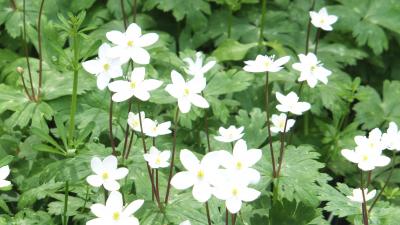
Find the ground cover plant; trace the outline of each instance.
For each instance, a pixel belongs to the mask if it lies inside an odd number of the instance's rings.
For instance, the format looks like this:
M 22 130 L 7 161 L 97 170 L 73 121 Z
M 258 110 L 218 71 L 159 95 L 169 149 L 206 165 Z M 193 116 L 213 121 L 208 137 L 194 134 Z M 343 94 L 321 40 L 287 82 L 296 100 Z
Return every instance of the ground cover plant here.
M 400 57 L 400 1 L 393 0 L 96 0 L 0 0 L 0 224 L 19 225 L 49 224 L 76 225 L 151 225 L 235 225 L 329 225 L 398 225 L 400 220 L 400 172 L 396 155 L 400 149 Z

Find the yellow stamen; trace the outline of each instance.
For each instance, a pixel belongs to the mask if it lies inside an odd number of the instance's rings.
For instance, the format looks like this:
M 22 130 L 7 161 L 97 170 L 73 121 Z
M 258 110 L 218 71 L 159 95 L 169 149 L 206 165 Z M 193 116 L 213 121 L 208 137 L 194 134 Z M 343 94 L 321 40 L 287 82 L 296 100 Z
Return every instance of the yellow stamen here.
M 134 42 L 131 40 L 130 39 L 127 43 L 127 44 L 129 47 L 133 47 L 134 46 Z
M 106 180 L 110 177 L 109 176 L 108 172 L 104 172 L 102 175 L 102 179 L 105 180 Z
M 136 88 L 136 82 L 135 81 L 131 81 L 130 86 L 132 89 Z
M 197 176 L 199 179 L 203 179 L 204 177 L 204 171 L 203 170 L 199 170 L 197 174 Z
M 188 88 L 185 88 L 184 90 L 184 94 L 185 96 L 189 95 L 190 91 Z
M 363 155 L 362 159 L 363 161 L 367 161 L 369 158 L 369 156 L 367 155 Z
M 236 168 L 240 170 L 240 168 L 241 170 L 243 166 L 241 162 L 239 160 L 236 164 Z
M 155 163 L 158 165 L 161 163 L 161 159 L 160 156 L 157 156 Z
M 113 220 L 118 221 L 120 218 L 120 213 L 118 212 L 114 212 L 113 215 Z
M 237 188 L 233 188 L 232 190 L 232 194 L 233 196 L 237 196 L 239 193 L 239 192 Z
M 106 63 L 106 64 L 103 65 L 104 70 L 107 71 L 110 69 L 110 65 Z

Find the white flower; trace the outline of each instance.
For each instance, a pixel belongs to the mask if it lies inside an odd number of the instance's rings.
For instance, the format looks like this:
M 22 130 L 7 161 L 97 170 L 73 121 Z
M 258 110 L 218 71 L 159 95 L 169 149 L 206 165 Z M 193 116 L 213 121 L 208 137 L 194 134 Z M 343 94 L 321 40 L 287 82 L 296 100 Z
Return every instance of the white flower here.
M 364 149 L 367 151 L 369 150 L 371 151 L 375 151 L 379 152 L 379 154 L 386 148 L 386 144 L 382 141 L 382 133 L 379 128 L 375 128 L 369 133 L 368 138 L 365 136 L 356 136 L 354 139 L 357 145 L 357 147 Z
M 219 156 L 220 152 L 218 151 L 214 151 L 206 154 L 200 162 L 194 154 L 190 151 L 186 149 L 182 149 L 180 153 L 180 159 L 182 164 L 187 171 L 177 172 L 179 173 L 175 174 L 171 181 L 171 185 L 176 189 L 181 190 L 189 188 L 193 186 L 192 193 L 194 198 L 198 201 L 202 203 L 208 201 L 212 194 L 212 190 L 211 185 L 214 181 L 216 172 L 220 164 Z
M 114 56 L 120 57 L 122 62 L 126 62 L 130 59 L 139 64 L 148 64 L 150 61 L 150 56 L 148 52 L 143 48 L 154 44 L 158 40 L 159 36 L 155 33 L 149 33 L 142 35 L 141 29 L 136 23 L 130 24 L 125 33 L 118 31 L 111 31 L 106 33 L 107 39 L 117 46 L 113 48 L 113 52 Z
M 255 165 L 262 157 L 262 151 L 259 149 L 247 149 L 247 143 L 242 139 L 235 143 L 233 150 L 233 155 L 226 151 L 220 151 L 221 162 L 220 162 L 223 167 L 227 169 L 230 173 L 234 173 L 236 175 L 236 179 L 242 179 L 246 182 L 251 183 L 258 183 L 260 179 L 260 173 L 256 170 L 250 167 Z
M 186 69 L 185 70 L 187 74 L 194 76 L 201 76 L 201 77 L 213 67 L 216 63 L 216 61 L 210 61 L 203 66 L 203 57 L 201 52 L 197 52 L 196 55 L 196 59 L 194 62 L 192 58 L 188 58 L 182 59 L 188 64 L 188 68 Z
M 281 115 L 275 115 L 277 114 L 272 115 L 271 121 L 273 125 L 271 128 L 271 132 L 275 133 L 284 132 L 285 127 L 285 122 L 286 122 L 286 130 L 285 132 L 288 132 L 293 125 L 295 124 L 295 120 L 293 119 L 288 119 L 287 122 L 286 121 L 287 117 L 288 116 L 284 113 L 279 114 Z
M 169 162 L 168 161 L 170 157 L 171 153 L 169 150 L 165 150 L 161 152 L 155 147 L 153 145 L 150 149 L 149 153 L 144 154 L 144 159 L 148 162 L 150 167 L 154 169 L 160 168 L 164 168 L 169 166 Z
M 315 27 L 320 28 L 326 31 L 330 31 L 334 29 L 332 27 L 331 25 L 335 23 L 337 21 L 338 17 L 334 15 L 328 15 L 328 13 L 325 7 L 323 8 L 321 8 L 319 12 L 310 11 L 309 13 L 311 18 L 311 22 Z
M 154 121 L 150 119 L 145 119 L 144 122 L 144 132 L 147 136 L 154 137 L 155 137 L 172 133 L 171 132 L 170 128 L 171 126 L 171 122 L 169 121 L 162 123 L 159 124 L 157 121 Z
M 106 190 L 110 191 L 114 191 L 119 190 L 120 186 L 117 180 L 123 179 L 128 173 L 128 168 L 117 168 L 118 165 L 117 158 L 112 155 L 107 157 L 102 161 L 97 157 L 93 157 L 91 161 L 91 168 L 95 175 L 91 175 L 87 177 L 87 182 L 91 185 L 95 187 L 99 187 L 103 185 Z
M 1 167 L 0 168 L 0 188 L 6 187 L 12 184 L 11 183 L 11 182 L 5 179 L 9 176 L 10 172 L 10 169 L 8 165 L 5 166 Z
M 244 129 L 244 127 L 241 127 L 237 128 L 234 126 L 229 126 L 226 130 L 224 127 L 220 127 L 219 130 L 219 132 L 220 136 L 215 136 L 214 138 L 219 141 L 222 142 L 227 142 L 225 143 L 233 142 L 240 139 L 244 136 L 244 133 L 242 133 Z
M 389 123 L 389 129 L 388 127 L 387 132 L 382 135 L 382 141 L 386 148 L 390 150 L 395 150 L 400 151 L 400 131 L 399 131 L 397 126 L 396 123 L 392 122 Z
M 105 205 L 97 203 L 98 204 L 94 204 L 90 207 L 92 212 L 97 218 L 93 219 L 87 222 L 86 225 L 139 225 L 139 220 L 133 215 L 143 204 L 145 200 L 136 200 L 129 204 L 128 206 L 124 207 L 123 202 L 122 193 L 115 191 L 110 193 Z
M 153 79 L 149 79 L 145 80 L 145 67 L 137 67 L 132 71 L 131 76 L 129 81 L 121 80 L 115 81 L 109 84 L 109 89 L 113 92 L 115 92 L 112 97 L 112 100 L 116 102 L 121 102 L 126 100 L 134 96 L 140 100 L 145 101 L 149 100 L 150 96 L 149 91 L 155 90 L 161 86 L 162 82 L 158 80 Z
M 301 72 L 300 76 L 297 81 L 307 81 L 307 83 L 311 88 L 315 87 L 318 81 L 318 80 L 325 84 L 329 83 L 328 82 L 328 76 L 330 76 L 332 72 L 323 67 L 323 66 L 317 58 L 315 54 L 313 53 L 309 53 L 306 55 L 302 54 L 298 54 L 300 61 L 299 63 L 295 63 L 291 66 L 296 70 L 297 70 Z
M 273 55 L 270 57 L 266 55 L 258 55 L 255 60 L 244 61 L 246 65 L 247 64 L 243 69 L 248 72 L 258 73 L 259 72 L 277 72 L 284 68 L 282 66 L 287 63 L 290 59 L 290 57 L 288 56 L 282 57 L 276 60 L 277 61 L 274 60 L 275 56 Z
M 107 86 L 112 78 L 116 78 L 122 76 L 123 72 L 121 66 L 121 62 L 117 59 L 110 56 L 110 51 L 111 47 L 105 43 L 100 46 L 98 53 L 98 58 L 91 60 L 86 61 L 82 63 L 83 68 L 90 74 L 94 74 L 97 78 L 97 86 L 100 90 L 104 90 Z
M 359 188 L 355 189 L 353 189 L 352 194 L 352 196 L 345 196 L 348 198 L 352 201 L 355 202 L 359 203 L 363 203 L 364 202 L 363 199 L 362 190 Z M 365 203 L 366 202 L 374 198 L 376 194 L 376 190 L 372 190 L 372 191 L 368 193 L 368 189 L 366 187 L 364 190 L 365 199 Z
M 310 104 L 306 102 L 300 102 L 298 101 L 299 99 L 296 93 L 292 92 L 290 92 L 287 96 L 283 95 L 279 92 L 276 92 L 276 97 L 280 104 L 279 103 L 276 107 L 279 111 L 284 112 L 290 112 L 296 115 L 300 115 L 311 108 Z
M 199 94 L 205 89 L 206 85 L 206 80 L 204 77 L 198 76 L 195 77 L 191 80 L 187 82 L 184 79 L 181 74 L 174 70 L 171 73 L 172 84 L 168 84 L 165 89 L 169 94 L 178 100 L 178 104 L 179 110 L 183 113 L 189 113 L 192 104 L 198 107 L 203 108 L 208 108 L 209 104 L 206 99 Z
M 381 151 L 374 150 L 358 146 L 354 149 L 356 150 L 342 149 L 341 153 L 346 159 L 352 162 L 357 164 L 360 169 L 364 171 L 368 171 L 372 170 L 376 167 L 382 167 L 388 165 L 390 162 L 390 158 L 386 156 L 382 155 Z
M 247 183 L 242 180 L 239 176 L 233 176 L 233 173 L 229 179 L 223 179 L 228 175 L 225 175 L 219 179 L 225 181 L 220 183 L 217 187 L 213 188 L 213 193 L 217 198 L 221 200 L 225 200 L 226 207 L 230 213 L 234 214 L 240 211 L 243 202 L 249 202 L 253 201 L 259 197 L 261 193 L 253 188 L 249 188 Z
M 140 124 L 139 113 L 137 114 L 130 112 L 129 111 L 128 118 L 128 124 L 134 131 L 141 132 L 141 128 Z M 140 117 L 142 121 L 143 124 L 145 120 L 145 112 L 143 111 L 140 112 Z M 144 126 L 144 124 L 141 125 Z
M 182 225 L 191 225 L 190 221 L 188 220 L 185 221 L 179 224 Z

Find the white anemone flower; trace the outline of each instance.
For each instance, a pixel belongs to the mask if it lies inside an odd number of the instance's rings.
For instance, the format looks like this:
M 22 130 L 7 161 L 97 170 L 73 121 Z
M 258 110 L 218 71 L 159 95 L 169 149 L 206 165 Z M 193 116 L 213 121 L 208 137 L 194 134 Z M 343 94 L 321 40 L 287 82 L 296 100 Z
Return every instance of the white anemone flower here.
M 192 104 L 200 108 L 208 108 L 209 104 L 205 98 L 201 96 L 201 92 L 205 89 L 206 85 L 206 78 L 199 76 L 194 77 L 194 78 L 187 82 L 184 79 L 181 74 L 174 70 L 171 73 L 172 84 L 168 84 L 165 89 L 172 97 L 176 98 L 178 102 L 178 106 L 181 113 L 189 113 Z
M 312 88 L 313 88 L 317 85 L 318 81 L 323 82 L 321 83 L 327 84 L 328 82 L 328 77 L 333 73 L 325 68 L 324 68 L 320 61 L 319 61 L 314 53 L 309 53 L 306 55 L 302 54 L 298 54 L 300 62 L 298 63 L 294 63 L 292 66 L 295 70 L 300 71 L 300 76 L 297 81 L 306 81 L 308 85 Z
M 243 69 L 248 72 L 256 73 L 263 72 L 277 72 L 283 69 L 283 65 L 287 63 L 290 59 L 290 57 L 289 56 L 285 56 L 280 58 L 276 60 L 274 55 L 270 56 L 264 55 L 258 55 L 255 60 L 244 61 L 246 65 L 247 64 Z
M 131 76 L 129 81 L 121 80 L 116 81 L 112 82 L 108 85 L 109 89 L 113 92 L 115 92 L 112 97 L 112 100 L 116 102 L 121 102 L 126 100 L 134 96 L 139 99 L 143 101 L 149 100 L 150 96 L 149 92 L 158 88 L 162 85 L 161 81 L 154 79 L 145 79 L 145 67 L 137 67 L 132 71 Z
M 290 112 L 296 115 L 300 115 L 311 108 L 310 104 L 306 102 L 298 102 L 299 98 L 296 93 L 292 92 L 291 92 L 286 96 L 280 93 L 281 92 L 276 92 L 276 97 L 280 104 L 279 104 L 275 107 L 281 112 Z
M 187 221 L 184 221 L 178 225 L 191 225 L 191 222 L 189 220 L 185 220 Z
M 164 168 L 169 166 L 169 162 L 168 161 L 170 157 L 171 153 L 169 150 L 159 151 L 156 147 L 152 146 L 149 151 L 148 153 L 144 154 L 144 159 L 148 162 L 149 166 L 153 169 Z
M 352 196 L 345 196 L 348 198 L 352 201 L 355 202 L 359 203 L 363 203 L 364 202 L 363 199 L 362 190 L 359 188 L 355 189 L 353 189 L 352 194 Z M 369 193 L 367 188 L 365 188 L 364 191 L 365 198 L 365 202 L 366 202 L 374 198 L 376 194 L 376 190 L 373 190 L 370 192 Z
M 240 139 L 244 136 L 244 133 L 242 133 L 244 129 L 244 126 L 236 128 L 236 127 L 232 125 L 227 128 L 221 127 L 219 129 L 219 136 L 215 136 L 214 138 L 218 141 L 228 143 L 233 142 Z
M 123 73 L 119 59 L 111 57 L 110 52 L 111 46 L 105 43 L 100 46 L 98 53 L 98 58 L 91 60 L 86 61 L 82 63 L 83 68 L 90 74 L 94 74 L 97 78 L 97 86 L 100 90 L 104 90 L 110 82 L 111 78 L 115 78 L 119 77 L 123 75 Z
M 338 19 L 338 17 L 334 15 L 329 15 L 325 7 L 322 7 L 319 12 L 311 11 L 309 12 L 311 19 L 311 23 L 317 28 L 321 28 L 322 30 L 329 31 L 333 30 L 332 26 Z
M 171 122 L 169 121 L 161 123 L 158 123 L 158 121 L 154 121 L 150 119 L 145 119 L 144 122 L 144 132 L 147 136 L 151 137 L 155 137 L 163 135 L 169 134 L 173 131 L 170 130 L 171 124 Z
M 286 121 L 287 117 L 288 116 L 284 113 L 279 114 L 281 115 L 275 115 L 277 114 L 272 115 L 271 120 L 271 121 L 273 125 L 271 128 L 271 132 L 275 133 L 284 132 L 285 126 L 285 121 L 286 123 L 286 129 L 285 132 L 287 132 L 292 128 L 295 123 L 295 120 L 293 119 L 288 119 L 287 122 Z
M 249 202 L 253 201 L 259 197 L 261 193 L 253 188 L 249 188 L 247 182 L 243 180 L 240 176 L 233 176 L 233 174 L 230 174 L 231 178 L 225 179 L 227 175 L 229 178 L 229 174 L 225 174 L 220 179 L 221 182 L 213 189 L 213 193 L 215 197 L 221 200 L 225 200 L 226 207 L 230 213 L 235 214 L 240 211 L 243 202 Z
M 237 175 L 237 179 L 244 179 L 246 182 L 254 184 L 259 182 L 260 178 L 260 173 L 256 170 L 250 167 L 255 165 L 262 157 L 262 151 L 259 149 L 248 149 L 246 142 L 242 138 L 235 143 L 233 150 L 233 154 L 226 151 L 221 151 L 220 155 L 221 159 L 221 165 L 229 171 L 229 172 Z
M 91 206 L 91 211 L 97 218 L 91 220 L 86 223 L 86 225 L 139 225 L 139 220 L 133 215 L 143 204 L 145 200 L 136 200 L 131 203 L 125 207 L 124 207 L 122 195 L 120 192 L 114 191 L 110 193 L 105 205 L 97 203 Z
M 392 122 L 389 123 L 389 129 L 388 127 L 387 132 L 382 135 L 382 141 L 384 145 L 385 145 L 387 149 L 392 150 L 400 151 L 400 131 L 399 131 L 397 126 L 396 123 Z
M 121 61 L 124 63 L 131 59 L 136 63 L 141 64 L 148 64 L 150 61 L 150 54 L 143 48 L 154 44 L 160 37 L 155 33 L 148 33 L 143 35 L 140 27 L 137 24 L 133 23 L 128 26 L 128 27 L 125 33 L 118 31 L 111 31 L 106 33 L 107 39 L 117 46 L 113 48 L 113 55 L 121 58 Z
M 368 137 L 364 136 L 356 136 L 354 139 L 357 145 L 357 147 L 367 150 L 380 153 L 386 148 L 386 144 L 382 141 L 382 133 L 380 129 L 378 128 L 376 128 L 369 132 Z
M 201 77 L 213 67 L 216 63 L 216 61 L 210 61 L 203 65 L 203 55 L 201 52 L 197 52 L 195 62 L 192 58 L 188 58 L 182 59 L 188 64 L 188 68 L 185 69 L 185 72 L 190 75 L 195 76 L 201 76 Z
M 139 113 L 136 114 L 132 112 L 129 112 L 128 117 L 128 121 L 127 119 L 128 124 L 134 131 L 141 132 L 140 120 L 141 117 L 142 122 L 142 126 L 144 126 L 143 124 L 146 118 L 145 117 L 145 113 L 146 112 L 142 111 L 140 113 L 140 118 L 139 117 Z
M 215 179 L 215 175 L 220 165 L 219 151 L 215 151 L 207 153 L 200 162 L 194 154 L 190 150 L 184 149 L 180 153 L 180 160 L 186 171 L 182 171 L 175 174 L 171 181 L 171 185 L 175 188 L 179 190 L 183 190 L 189 188 L 193 186 L 192 193 L 194 198 L 199 202 L 203 203 L 209 200 L 212 194 L 212 186 L 211 186 Z
M 11 182 L 5 179 L 9 176 L 10 172 L 10 169 L 8 165 L 5 166 L 1 167 L 0 168 L 0 188 L 6 187 L 12 184 L 11 183 Z
M 366 171 L 370 171 L 374 169 L 376 168 L 374 167 L 382 167 L 388 165 L 390 162 L 390 158 L 384 155 L 382 155 L 382 151 L 374 150 L 358 146 L 354 149 L 356 150 L 342 149 L 341 153 L 345 158 L 351 162 L 356 163 L 361 170 Z
M 118 168 L 118 162 L 116 156 L 111 155 L 107 157 L 102 161 L 97 157 L 93 157 L 91 161 L 91 169 L 95 174 L 87 177 L 87 182 L 91 185 L 95 187 L 99 187 L 103 185 L 106 190 L 110 191 L 114 191 L 119 190 L 120 184 L 116 181 L 123 179 L 129 172 L 127 168 Z

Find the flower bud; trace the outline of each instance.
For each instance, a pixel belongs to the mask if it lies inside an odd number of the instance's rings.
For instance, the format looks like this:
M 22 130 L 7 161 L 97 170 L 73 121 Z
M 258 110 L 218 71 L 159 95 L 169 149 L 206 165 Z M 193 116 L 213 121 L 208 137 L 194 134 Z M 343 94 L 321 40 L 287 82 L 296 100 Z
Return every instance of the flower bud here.
M 23 74 L 24 70 L 22 67 L 18 66 L 16 69 L 19 74 Z

